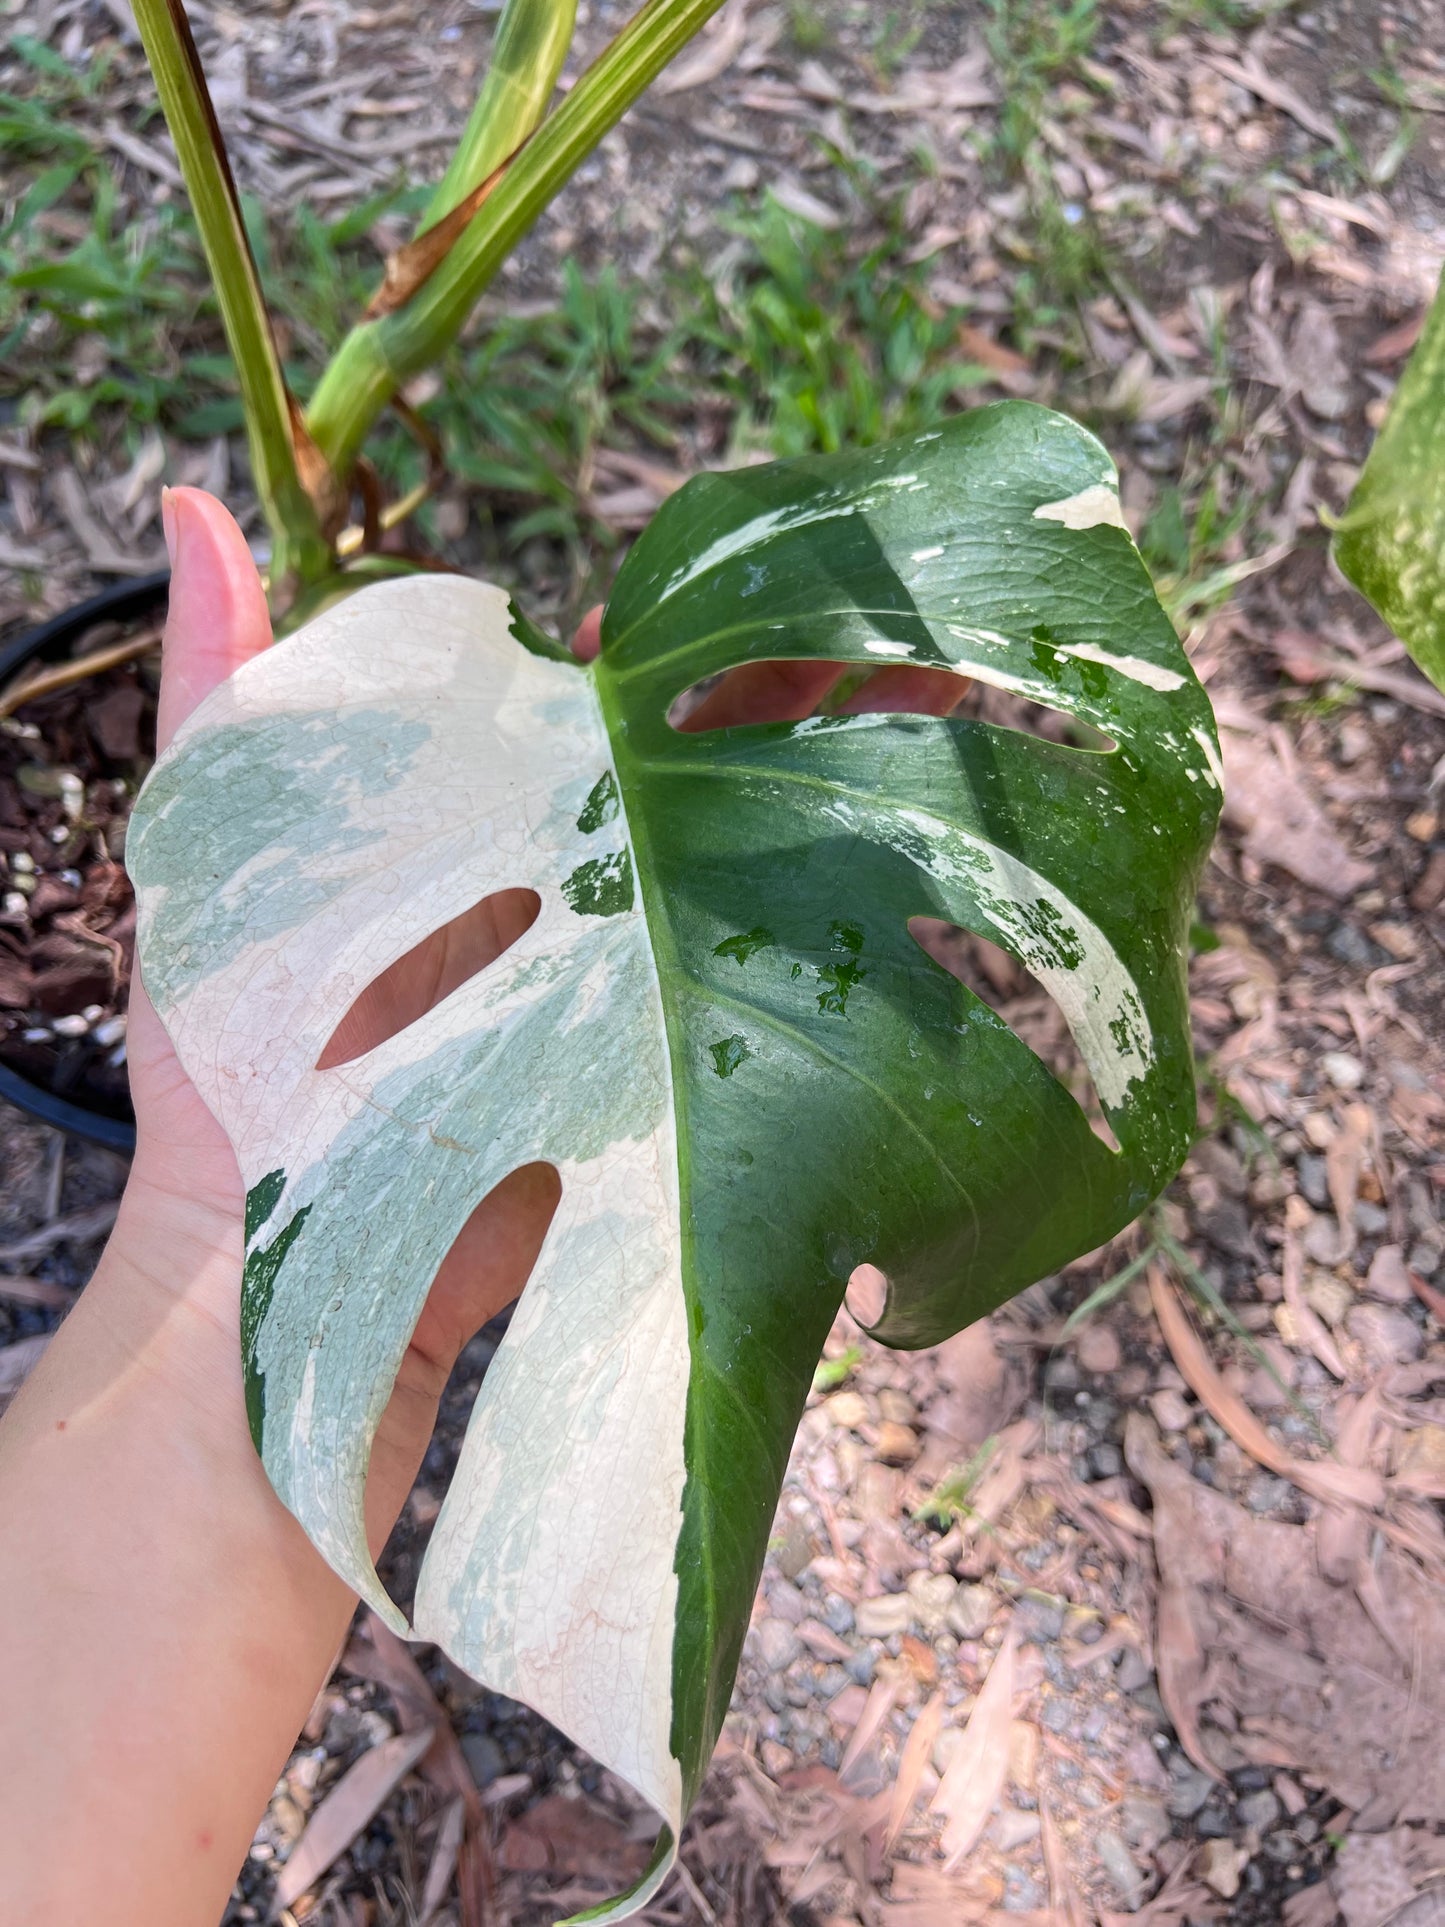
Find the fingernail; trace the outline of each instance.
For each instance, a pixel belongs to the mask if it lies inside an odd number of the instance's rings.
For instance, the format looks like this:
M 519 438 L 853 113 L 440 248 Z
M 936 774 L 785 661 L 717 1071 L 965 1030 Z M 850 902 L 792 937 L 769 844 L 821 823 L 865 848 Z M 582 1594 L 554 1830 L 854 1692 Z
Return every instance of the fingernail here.
M 162 490 L 160 504 L 164 538 L 173 575 L 178 568 L 180 541 L 180 517 L 174 491 L 167 487 Z

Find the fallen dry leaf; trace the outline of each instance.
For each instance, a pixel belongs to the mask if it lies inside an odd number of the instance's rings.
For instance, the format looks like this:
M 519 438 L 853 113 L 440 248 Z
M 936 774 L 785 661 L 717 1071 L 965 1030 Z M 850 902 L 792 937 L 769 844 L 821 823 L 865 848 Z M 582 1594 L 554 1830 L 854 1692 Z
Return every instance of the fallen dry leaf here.
M 955 1867 L 979 1840 L 1008 1775 L 1008 1736 L 1012 1721 L 1016 1671 L 1016 1636 L 1011 1623 L 964 1729 L 964 1738 L 948 1765 L 933 1800 L 931 1809 L 945 1818 L 942 1842 L 948 1868 Z
M 606 1812 L 585 1798 L 569 1798 L 557 1793 L 547 1795 L 512 1822 L 504 1834 L 498 1854 L 498 1864 L 508 1871 L 570 1871 L 596 1876 L 599 1881 L 629 1882 L 639 1876 L 650 1852 L 645 1841 L 631 1839 Z
M 1277 744 L 1263 736 L 1225 728 L 1220 733 L 1225 782 L 1225 816 L 1242 830 L 1244 851 L 1262 864 L 1273 864 L 1333 898 L 1345 899 L 1364 887 L 1373 875 L 1371 868 L 1351 856 L 1298 775 L 1280 756 Z
M 438 1831 L 424 1886 L 418 1927 L 427 1927 L 446 1896 L 456 1869 L 466 1823 L 466 1807 L 463 1799 L 457 1795 L 445 1809 Z
M 0 1265 L 18 1265 L 31 1263 L 67 1240 L 86 1242 L 107 1235 L 114 1225 L 119 1203 L 113 1200 L 97 1204 L 53 1220 L 35 1231 L 0 1247 Z
M 1445 1711 L 1445 1680 L 1429 1656 L 1445 1647 L 1445 1591 L 1427 1582 L 1413 1561 L 1386 1543 L 1370 1563 L 1378 1584 L 1375 1605 L 1389 1620 L 1393 1637 L 1387 1638 L 1355 1592 L 1331 1584 L 1320 1575 L 1311 1545 L 1315 1528 L 1257 1516 L 1200 1482 L 1165 1453 L 1152 1422 L 1137 1412 L 1128 1421 L 1125 1456 L 1154 1499 L 1155 1549 L 1162 1585 L 1174 1586 L 1211 1668 L 1201 1743 L 1208 1758 L 1227 1769 L 1246 1763 L 1283 1767 L 1309 1776 L 1357 1814 L 1356 1826 L 1372 1830 L 1404 1820 L 1445 1821 L 1445 1762 L 1437 1738 Z M 1208 1717 L 1214 1706 L 1224 1709 L 1227 1730 Z
M 873 1683 L 838 1769 L 839 1779 L 844 1779 L 863 1754 L 891 1711 L 900 1690 L 898 1679 L 884 1676 Z
M 392 1697 L 404 1733 L 429 1727 L 435 1734 L 434 1743 L 418 1763 L 421 1775 L 446 1798 L 460 1798 L 467 1819 L 458 1859 L 458 1888 L 462 1927 L 482 1927 L 491 1913 L 494 1881 L 485 1803 L 476 1786 L 452 1725 L 407 1644 L 369 1610 L 357 1635 L 347 1647 L 341 1664 L 349 1671 L 382 1685 Z
M 52 1281 L 30 1276 L 0 1276 L 0 1300 L 12 1303 L 36 1305 L 53 1309 L 65 1309 L 73 1303 L 75 1293 Z
M 942 1693 L 935 1693 L 919 1712 L 911 1729 L 901 1757 L 888 1811 L 884 1842 L 884 1853 L 890 1852 L 909 1816 L 924 1772 L 931 1760 L 933 1746 L 942 1725 L 944 1702 Z
M 350 1846 L 433 1742 L 434 1729 L 426 1727 L 384 1740 L 365 1754 L 345 1773 L 318 1808 L 281 1871 L 276 1884 L 276 1905 L 285 1909 L 311 1889 L 342 1853 Z
M 1238 1395 L 1228 1388 L 1213 1365 L 1187 1317 L 1177 1294 L 1167 1283 L 1159 1266 L 1149 1267 L 1149 1293 L 1165 1339 L 1187 1384 L 1229 1436 L 1260 1465 L 1298 1485 L 1301 1489 L 1326 1502 L 1359 1504 L 1377 1509 L 1384 1504 L 1384 1480 L 1370 1470 L 1332 1463 L 1300 1461 L 1280 1447 Z

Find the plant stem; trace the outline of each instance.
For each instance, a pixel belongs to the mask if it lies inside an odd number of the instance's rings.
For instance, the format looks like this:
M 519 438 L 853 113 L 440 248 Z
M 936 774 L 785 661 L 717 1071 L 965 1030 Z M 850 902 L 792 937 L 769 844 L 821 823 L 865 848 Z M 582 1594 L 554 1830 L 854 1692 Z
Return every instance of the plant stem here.
M 577 0 L 509 0 L 497 28 L 485 81 L 455 154 L 421 221 L 422 231 L 441 219 L 505 161 L 533 131 L 546 111 L 572 39 Z
M 221 134 L 182 0 L 134 0 L 135 17 L 174 143 L 208 261 L 226 335 L 239 380 L 255 487 L 273 537 L 272 582 L 283 587 L 324 574 L 332 563 L 315 504 L 299 473 L 291 406 Z
M 644 89 L 722 4 L 722 0 L 649 0 L 518 153 L 444 259 L 404 305 L 395 312 L 353 328 L 322 377 L 305 419 L 314 442 L 339 477 L 347 474 L 373 421 L 399 386 L 440 357 L 462 329 L 476 301 L 509 252 L 574 171 Z

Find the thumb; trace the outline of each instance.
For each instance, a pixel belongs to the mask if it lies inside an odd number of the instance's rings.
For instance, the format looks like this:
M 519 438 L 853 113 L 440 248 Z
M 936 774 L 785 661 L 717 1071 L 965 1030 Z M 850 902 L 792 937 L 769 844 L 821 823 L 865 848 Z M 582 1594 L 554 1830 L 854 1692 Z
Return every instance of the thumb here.
M 164 532 L 172 570 L 168 617 L 164 635 L 157 729 L 158 749 L 164 749 L 188 714 L 241 664 L 270 646 L 272 638 L 270 619 L 260 577 L 241 531 L 227 509 L 215 498 L 200 489 L 182 487 L 163 491 L 161 508 Z

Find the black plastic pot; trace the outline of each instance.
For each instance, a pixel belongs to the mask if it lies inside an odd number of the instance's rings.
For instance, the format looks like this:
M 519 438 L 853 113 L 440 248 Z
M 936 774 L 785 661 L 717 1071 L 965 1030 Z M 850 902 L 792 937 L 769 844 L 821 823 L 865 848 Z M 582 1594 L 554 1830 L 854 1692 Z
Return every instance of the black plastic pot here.
M 0 647 L 0 688 L 32 662 L 69 660 L 75 642 L 93 625 L 103 620 L 131 621 L 156 609 L 165 601 L 170 573 L 160 572 L 112 587 Z M 126 1154 L 135 1149 L 134 1117 L 97 1108 L 47 1089 L 0 1063 L 0 1097 L 47 1125 Z

